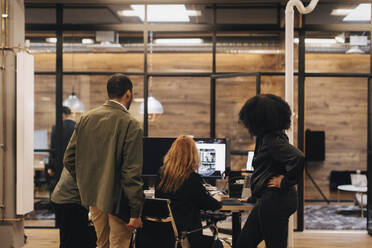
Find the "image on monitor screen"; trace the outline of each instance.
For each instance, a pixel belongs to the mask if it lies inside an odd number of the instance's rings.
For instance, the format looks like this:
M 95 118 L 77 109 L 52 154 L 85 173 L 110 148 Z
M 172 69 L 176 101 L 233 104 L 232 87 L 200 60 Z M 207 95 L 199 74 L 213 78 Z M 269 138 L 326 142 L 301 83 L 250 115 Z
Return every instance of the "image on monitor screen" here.
M 203 149 L 199 149 L 200 165 L 199 172 L 200 174 L 208 176 L 213 174 L 216 170 L 216 150 L 214 149 L 207 149 L 201 148 Z
M 196 145 L 199 152 L 200 162 L 198 173 L 204 177 L 221 177 L 225 171 L 226 165 L 226 150 L 227 148 L 226 139 L 200 138 L 195 138 Z

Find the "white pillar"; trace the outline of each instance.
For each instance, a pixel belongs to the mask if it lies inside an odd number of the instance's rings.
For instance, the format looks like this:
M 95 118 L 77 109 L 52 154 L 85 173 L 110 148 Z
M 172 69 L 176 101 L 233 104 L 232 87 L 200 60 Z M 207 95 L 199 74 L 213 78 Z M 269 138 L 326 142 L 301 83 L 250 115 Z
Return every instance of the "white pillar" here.
M 294 35 L 294 7 L 296 7 L 301 14 L 307 14 L 313 11 L 317 4 L 319 0 L 311 0 L 310 4 L 305 8 L 300 0 L 290 0 L 287 4 L 285 14 L 285 63 L 285 98 L 290 106 L 292 111 L 294 110 L 294 103 L 293 99 L 294 91 L 293 74 L 294 68 L 294 58 L 293 53 L 294 47 L 293 43 Z M 294 247 L 293 233 L 294 225 L 294 220 L 293 215 L 289 218 L 288 235 L 288 247 Z M 294 134 L 293 127 L 293 118 L 291 118 L 291 126 L 287 133 L 288 134 L 289 142 L 293 145 L 293 138 Z
M 6 51 L 4 55 L 6 59 L 4 64 L 1 63 L 3 55 L 0 50 L 0 64 L 6 68 L 0 71 L 0 135 L 3 136 L 3 120 L 6 120 L 6 134 L 4 143 L 7 150 L 0 149 L 0 205 L 4 206 L 4 209 L 0 210 L 0 217 L 7 221 L 0 221 L 0 246 L 3 248 L 17 248 L 24 247 L 24 224 L 23 219 L 16 215 L 16 175 L 16 171 L 15 134 L 15 84 L 16 80 L 15 75 L 15 53 L 12 51 Z M 24 44 L 25 30 L 24 0 L 8 0 L 8 26 L 8 47 L 17 47 Z M 6 83 L 6 113 L 4 117 L 3 113 L 3 98 L 2 85 Z M 5 70 L 5 81 L 2 80 L 2 75 Z M 6 160 L 3 162 L 4 154 Z M 4 181 L 5 183 L 3 188 Z

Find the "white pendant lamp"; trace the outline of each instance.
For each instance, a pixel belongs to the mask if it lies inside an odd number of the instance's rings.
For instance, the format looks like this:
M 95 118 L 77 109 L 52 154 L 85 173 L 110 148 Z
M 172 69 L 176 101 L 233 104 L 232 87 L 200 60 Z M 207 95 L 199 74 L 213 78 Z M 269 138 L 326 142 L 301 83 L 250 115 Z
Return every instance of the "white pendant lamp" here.
M 63 101 L 63 106 L 69 107 L 70 108 L 72 112 L 84 112 L 85 108 L 84 105 L 79 99 L 76 95 L 74 91 L 74 89 L 71 94 L 71 95 L 67 96 L 69 97 Z
M 163 114 L 164 112 L 162 104 L 154 97 L 150 94 L 150 96 L 148 98 L 148 114 Z M 142 102 L 140 106 L 140 113 L 143 114 L 144 112 L 144 102 Z
M 163 114 L 164 110 L 162 105 L 160 101 L 155 98 L 152 94 L 152 77 L 149 77 L 149 85 L 150 91 L 147 102 L 148 106 L 148 113 L 149 119 L 150 121 L 154 121 L 156 117 L 156 115 Z M 151 74 L 152 71 L 152 60 L 153 46 L 152 48 L 153 40 L 153 34 L 151 30 L 150 32 L 149 38 L 150 40 L 150 50 L 149 48 L 150 54 L 149 58 L 150 57 L 149 62 L 150 66 L 149 70 Z M 140 113 L 143 114 L 144 112 L 144 102 L 142 102 L 140 106 Z
M 356 46 L 353 46 L 345 52 L 348 54 L 364 54 L 364 51 L 361 49 L 360 48 L 358 45 L 354 45 Z

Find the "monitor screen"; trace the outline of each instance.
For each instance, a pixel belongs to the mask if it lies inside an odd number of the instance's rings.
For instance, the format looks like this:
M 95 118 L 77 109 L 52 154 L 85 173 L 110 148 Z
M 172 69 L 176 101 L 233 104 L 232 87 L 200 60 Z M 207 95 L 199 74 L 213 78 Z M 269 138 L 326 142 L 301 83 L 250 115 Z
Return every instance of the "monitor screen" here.
M 248 171 L 253 171 L 254 169 L 252 163 L 253 163 L 254 151 L 248 151 L 248 156 L 247 160 L 246 169 Z
M 143 139 L 143 169 L 142 174 L 146 176 L 155 176 L 159 174 L 159 168 L 163 165 L 163 161 L 164 157 L 170 148 L 172 144 L 175 140 L 175 138 L 153 138 L 147 137 Z
M 202 138 L 194 138 L 199 154 L 201 163 L 200 164 L 198 173 L 204 177 L 221 177 L 225 170 L 226 165 L 227 153 L 227 148 L 226 139 Z M 154 176 L 158 175 L 160 167 L 163 165 L 163 161 L 164 157 L 170 148 L 172 144 L 176 138 L 154 138 L 146 137 L 143 141 L 143 170 L 142 174 L 145 176 Z
M 48 142 L 48 130 L 35 130 L 34 133 L 34 149 L 41 150 L 45 150 L 49 149 Z M 50 153 L 46 152 L 37 152 L 34 154 L 43 154 L 47 155 Z
M 226 139 L 222 139 L 216 138 L 217 139 L 209 138 L 195 138 L 196 145 L 198 149 L 199 153 L 200 160 L 200 164 L 198 172 L 201 176 L 206 177 L 221 177 L 225 171 L 226 165 L 226 150 L 227 148 Z

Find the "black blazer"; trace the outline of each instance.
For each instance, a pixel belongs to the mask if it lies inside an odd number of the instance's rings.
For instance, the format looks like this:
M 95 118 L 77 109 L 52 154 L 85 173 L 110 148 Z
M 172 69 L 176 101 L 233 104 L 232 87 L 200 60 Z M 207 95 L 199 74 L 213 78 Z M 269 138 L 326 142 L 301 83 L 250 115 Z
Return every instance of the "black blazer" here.
M 156 198 L 165 198 L 171 200 L 171 207 L 175 220 L 178 232 L 193 230 L 202 227 L 200 210 L 216 210 L 221 208 L 221 204 L 208 193 L 203 185 L 201 177 L 196 173 L 192 173 L 182 186 L 174 193 L 163 193 L 157 187 L 155 194 Z M 199 247 L 200 241 L 202 238 L 202 230 L 189 236 L 189 240 L 192 247 Z
M 74 130 L 74 129 L 76 122 L 70 119 L 65 119 L 67 120 L 63 120 L 62 129 L 62 141 L 63 155 L 65 151 L 72 135 Z M 56 154 L 52 153 L 49 163 L 49 168 L 54 170 L 55 174 L 56 181 L 58 182 L 59 179 L 62 172 L 63 166 L 63 160 L 62 162 L 61 160 L 59 164 L 57 164 L 55 155 Z M 56 127 L 54 126 L 52 127 L 51 138 L 51 149 L 56 149 L 56 138 Z
M 254 172 L 251 178 L 251 185 L 252 195 L 257 198 L 261 197 L 262 193 L 267 189 L 267 185 L 270 178 L 280 175 L 284 175 L 281 185 L 281 190 L 289 190 L 294 188 L 294 185 L 298 183 L 298 179 L 302 171 L 305 159 L 303 153 L 289 143 L 287 135 L 282 131 L 275 132 L 272 132 L 256 137 L 256 144 L 255 153 L 253 161 Z

